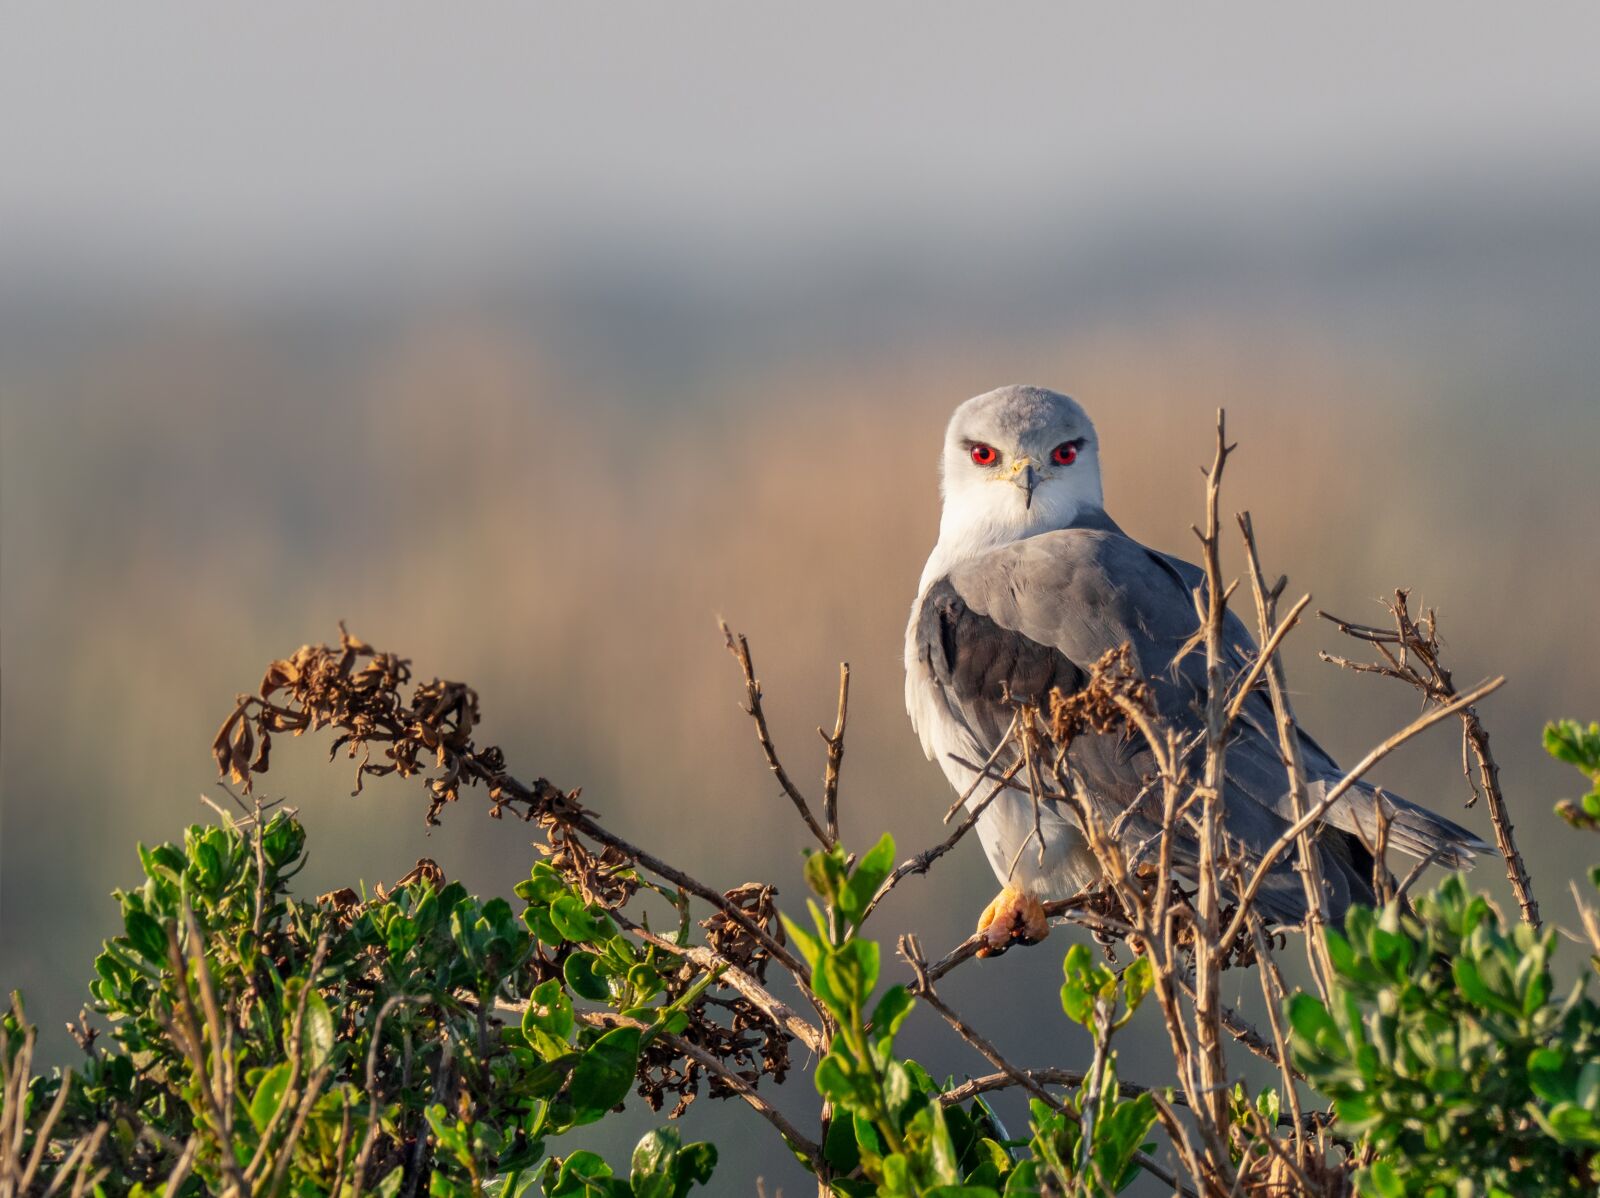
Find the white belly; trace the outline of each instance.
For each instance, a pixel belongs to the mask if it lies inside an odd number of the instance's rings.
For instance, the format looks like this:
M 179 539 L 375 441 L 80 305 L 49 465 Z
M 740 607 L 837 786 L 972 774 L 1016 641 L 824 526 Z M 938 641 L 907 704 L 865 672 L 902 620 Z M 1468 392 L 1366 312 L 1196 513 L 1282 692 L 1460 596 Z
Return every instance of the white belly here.
M 1000 882 L 1047 899 L 1068 898 L 1099 877 L 1099 869 L 1073 817 L 1055 804 L 1040 804 L 1037 836 L 1032 798 L 1024 792 L 1008 788 L 988 802 L 974 829 Z M 923 662 L 908 659 L 907 706 L 928 756 L 938 764 L 958 796 L 967 790 L 976 775 L 973 770 L 956 762 L 957 757 L 981 766 L 994 746 L 979 744 L 946 705 L 943 692 Z M 996 784 L 984 780 L 967 799 L 968 812 L 985 799 Z M 996 766 L 1006 769 L 1015 757 L 1003 756 Z

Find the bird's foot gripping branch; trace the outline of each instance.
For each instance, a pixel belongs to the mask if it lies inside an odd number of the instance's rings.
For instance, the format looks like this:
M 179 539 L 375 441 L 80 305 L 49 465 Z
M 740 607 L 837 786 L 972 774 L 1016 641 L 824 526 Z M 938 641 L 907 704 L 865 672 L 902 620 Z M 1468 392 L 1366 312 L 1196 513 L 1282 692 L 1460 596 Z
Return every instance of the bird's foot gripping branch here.
M 1600 1011 L 1583 977 L 1558 993 L 1550 969 L 1557 938 L 1542 927 L 1474 704 L 1493 686 L 1458 693 L 1439 664 L 1432 618 L 1414 622 L 1397 600 L 1395 630 L 1344 626 L 1380 654 L 1370 670 L 1420 686 L 1429 710 L 1351 770 L 1346 787 L 1411 736 L 1442 720 L 1460 720 L 1522 915 L 1514 925 L 1456 874 L 1412 902 L 1418 869 L 1398 880 L 1387 867 L 1390 830 L 1381 818 L 1369 843 L 1376 908 L 1354 906 L 1338 932 L 1318 922 L 1316 824 L 1339 794 L 1308 790 L 1278 651 L 1307 601 L 1280 616 L 1242 518 L 1263 653 L 1232 663 L 1218 636 L 1230 592 L 1218 569 L 1217 486 L 1229 448 L 1220 440 L 1210 474 L 1195 650 L 1207 655 L 1206 736 L 1196 747 L 1153 714 L 1124 656 L 1108 654 L 1075 697 L 1010 712 L 1014 764 L 976 762 L 965 814 L 943 840 L 903 858 L 888 837 L 853 855 L 838 834 L 850 673 L 844 668 L 815 804 L 780 761 L 747 643 L 729 634 L 762 757 L 810 839 L 807 910 L 780 913 L 772 885 L 704 881 L 601 822 L 573 790 L 513 775 L 499 749 L 478 745 L 479 697 L 464 683 L 413 681 L 409 661 L 348 636 L 271 664 L 257 692 L 238 698 L 213 745 L 238 809 L 140 855 L 141 883 L 119 894 L 124 926 L 94 964 L 93 1012 L 73 1028 L 84 1055 L 77 1068 L 35 1075 L 34 1036 L 18 999 L 0 1029 L 0 1195 L 438 1196 L 664 1198 L 742 1188 L 719 1174 L 713 1145 L 686 1142 L 673 1120 L 699 1098 L 730 1100 L 815 1178 L 818 1195 L 960 1198 L 1113 1194 L 1146 1176 L 1158 1192 L 1251 1196 L 1592 1194 L 1600 1183 Z M 1087 929 L 1120 960 L 1062 940 L 1062 1022 L 1087 1030 L 1082 1060 L 1013 1060 L 939 989 L 953 969 L 974 968 L 982 933 L 931 959 L 915 937 L 880 935 L 887 897 L 948 854 L 1004 788 L 1076 819 L 1100 869 L 1100 886 L 1044 905 L 1049 917 Z M 255 795 L 277 737 L 320 731 L 355 764 L 356 782 L 391 773 L 423 784 L 428 823 L 472 793 L 537 831 L 528 875 L 511 896 L 477 899 L 425 861 L 392 886 L 297 898 L 289 887 L 306 856 L 305 832 L 290 810 Z M 1239 845 L 1219 810 L 1230 724 L 1264 690 L 1299 817 L 1273 844 Z M 1084 727 L 1139 740 L 1156 760 L 1140 842 L 1078 785 L 1065 750 Z M 1585 773 L 1592 792 L 1561 809 L 1575 828 L 1600 826 L 1600 726 L 1553 725 L 1547 747 Z M 960 1079 L 935 1077 L 900 1050 L 910 1020 L 945 1026 L 972 1061 Z M 662 1114 L 640 1142 L 598 1154 L 563 1137 L 632 1103 Z M 1292 862 L 1311 914 L 1304 931 L 1281 928 L 1257 902 L 1278 861 Z M 1121 1076 L 1117 1046 L 1134 1018 L 1171 1051 L 1168 1066 L 1136 1083 Z M 1263 996 L 1260 1029 L 1220 1002 L 1220 973 L 1247 966 Z M 1306 985 L 1285 978 L 1276 956 L 1292 940 L 1307 950 Z M 1008 1130 L 989 1100 L 1002 1090 L 1025 1092 L 1028 1106 Z M 1581 933 L 1600 964 L 1600 916 L 1579 899 Z M 807 1074 L 809 1102 L 772 1100 L 792 1071 Z

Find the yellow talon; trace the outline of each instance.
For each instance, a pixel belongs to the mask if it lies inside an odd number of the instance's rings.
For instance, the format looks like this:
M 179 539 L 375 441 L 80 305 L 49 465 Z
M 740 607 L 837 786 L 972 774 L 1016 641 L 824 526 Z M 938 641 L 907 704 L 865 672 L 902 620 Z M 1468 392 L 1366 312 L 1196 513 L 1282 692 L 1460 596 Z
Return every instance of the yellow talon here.
M 1048 924 L 1042 902 L 1034 895 L 1007 885 L 984 910 L 979 919 L 977 929 L 985 938 L 985 944 L 978 949 L 977 957 L 999 956 L 1014 943 L 1036 944 L 1048 935 Z

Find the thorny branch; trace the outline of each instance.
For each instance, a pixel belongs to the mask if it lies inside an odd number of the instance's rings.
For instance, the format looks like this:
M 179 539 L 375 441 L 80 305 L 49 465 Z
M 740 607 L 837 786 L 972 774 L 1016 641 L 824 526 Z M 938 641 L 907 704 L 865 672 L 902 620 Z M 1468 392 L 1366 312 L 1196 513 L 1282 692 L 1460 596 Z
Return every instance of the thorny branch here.
M 720 625 L 728 649 L 741 666 L 746 692 L 746 712 L 754 721 L 757 737 L 770 769 L 803 821 L 824 849 L 832 847 L 836 839 L 818 823 L 807 800 L 790 778 L 779 758 L 769 730 L 762 702 L 762 688 L 756 676 L 747 640 L 742 634 L 736 636 L 724 621 Z M 830 795 L 836 796 L 838 766 L 843 750 L 843 722 L 847 704 L 848 666 L 842 669 L 839 723 L 833 737 L 823 734 L 828 743 L 828 770 L 832 780 L 825 784 Z
M 1201 543 L 1205 580 L 1204 595 L 1197 589 L 1194 602 L 1202 617 L 1206 663 L 1206 748 L 1200 799 L 1199 875 L 1195 935 L 1212 938 L 1212 950 L 1195 953 L 1196 998 L 1193 1024 L 1197 1051 L 1197 1101 L 1201 1111 L 1200 1130 L 1211 1156 L 1209 1164 L 1223 1180 L 1229 1177 L 1229 1163 L 1223 1146 L 1228 1138 L 1230 1116 L 1226 1099 L 1227 1069 L 1216 1011 L 1220 1006 L 1221 948 L 1229 943 L 1232 936 L 1215 936 L 1221 914 L 1222 894 L 1217 873 L 1224 850 L 1221 817 L 1227 743 L 1227 684 L 1223 636 L 1227 599 L 1220 564 L 1220 489 L 1227 460 L 1237 445 L 1227 444 L 1224 412 L 1218 410 L 1214 460 L 1206 475 L 1205 531 L 1196 530 Z
M 1346 635 L 1373 646 L 1382 658 L 1382 662 L 1360 662 L 1320 651 L 1320 659 L 1359 673 L 1370 673 L 1399 680 L 1417 689 L 1432 705 L 1447 705 L 1459 696 L 1450 670 L 1443 665 L 1436 615 L 1430 607 L 1419 621 L 1410 615 L 1408 590 L 1396 589 L 1394 600 L 1385 605 L 1394 621 L 1393 630 L 1352 623 L 1320 610 L 1318 614 L 1336 625 Z M 1486 796 L 1497 846 L 1525 922 L 1537 930 L 1541 925 L 1539 907 L 1532 890 L 1532 882 L 1515 842 L 1513 825 L 1500 784 L 1498 765 L 1489 747 L 1489 737 L 1475 708 L 1470 704 L 1458 709 L 1462 725 L 1462 767 L 1470 791 L 1467 806 L 1473 806 L 1481 792 Z M 1478 777 L 1475 781 L 1468 753 L 1477 767 Z
M 1256 663 L 1265 666 L 1280 753 L 1286 769 L 1291 807 L 1297 820 L 1303 819 L 1310 805 L 1306 771 L 1281 659 L 1275 639 L 1266 641 Z M 1305 942 L 1313 980 L 1321 996 L 1327 1000 L 1332 969 L 1325 946 L 1326 904 L 1320 859 L 1314 850 L 1312 833 L 1308 827 L 1297 835 L 1295 867 L 1301 879 L 1308 913 Z M 1237 517 L 1248 559 L 1260 633 L 1264 640 L 1275 616 L 1277 602 L 1288 579 L 1284 578 L 1271 589 L 1266 587 L 1251 515 L 1244 513 Z M 1283 625 L 1287 627 L 1311 600 L 1308 594 L 1299 601 Z M 1241 687 L 1240 701 L 1249 693 Z

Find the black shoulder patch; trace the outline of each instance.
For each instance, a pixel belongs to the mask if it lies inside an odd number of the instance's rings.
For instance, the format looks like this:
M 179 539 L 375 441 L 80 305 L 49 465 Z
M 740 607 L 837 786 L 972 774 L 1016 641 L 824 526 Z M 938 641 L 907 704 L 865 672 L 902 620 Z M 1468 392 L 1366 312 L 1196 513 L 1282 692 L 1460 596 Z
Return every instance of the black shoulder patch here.
M 918 619 L 918 648 L 937 680 L 969 715 L 977 715 L 979 724 L 1004 730 L 1011 718 L 1007 695 L 1013 700 L 1041 705 L 1054 687 L 1070 694 L 1081 688 L 1088 675 L 1058 650 L 1002 626 L 986 615 L 971 610 L 947 578 L 934 583 L 925 598 Z

